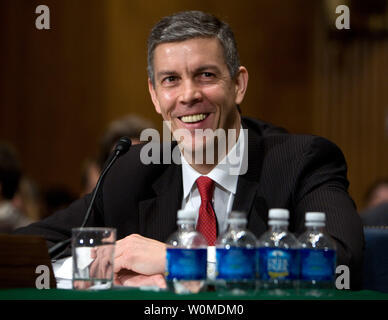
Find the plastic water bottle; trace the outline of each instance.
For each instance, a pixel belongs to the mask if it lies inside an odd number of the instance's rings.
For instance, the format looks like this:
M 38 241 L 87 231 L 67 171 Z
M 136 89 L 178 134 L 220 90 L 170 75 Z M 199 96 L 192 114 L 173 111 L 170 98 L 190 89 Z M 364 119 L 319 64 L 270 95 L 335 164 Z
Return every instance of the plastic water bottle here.
M 262 235 L 258 242 L 259 274 L 259 279 L 258 288 L 269 290 L 269 293 L 281 294 L 285 293 L 284 289 L 297 289 L 299 276 L 299 254 L 298 250 L 300 246 L 299 242 L 293 234 L 288 231 L 289 210 L 285 209 L 269 209 L 269 230 Z
M 308 289 L 307 294 L 320 295 L 319 289 L 334 289 L 336 261 L 336 246 L 334 241 L 327 233 L 325 229 L 325 213 L 319 212 L 307 212 L 305 218 L 306 231 L 298 238 L 301 244 L 300 254 L 301 266 L 300 284 L 302 289 Z
M 219 236 L 216 242 L 216 290 L 222 292 L 227 292 L 231 294 L 244 294 L 255 290 L 256 264 L 256 244 L 257 240 L 253 233 L 246 229 L 247 221 L 246 214 L 241 212 L 231 212 L 228 221 L 228 227 L 225 233 Z
M 203 289 L 206 281 L 207 273 L 207 242 L 203 235 L 195 230 L 195 222 L 196 212 L 188 210 L 179 210 L 177 219 L 178 230 L 170 236 L 167 241 L 166 260 L 166 269 L 165 276 L 168 288 L 178 294 L 193 293 L 197 293 Z

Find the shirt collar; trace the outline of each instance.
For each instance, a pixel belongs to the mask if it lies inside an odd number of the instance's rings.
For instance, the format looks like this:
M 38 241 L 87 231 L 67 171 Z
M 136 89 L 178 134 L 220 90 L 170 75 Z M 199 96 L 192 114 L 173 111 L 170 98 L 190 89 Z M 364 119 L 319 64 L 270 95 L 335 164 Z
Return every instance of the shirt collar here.
M 238 176 L 237 174 L 230 174 L 230 172 L 240 172 L 241 167 L 242 163 L 242 155 L 244 156 L 245 140 L 245 135 L 242 126 L 240 126 L 239 135 L 237 142 L 229 152 L 223 161 L 222 161 L 206 175 L 214 181 L 221 187 L 234 194 L 236 193 L 237 186 Z M 192 167 L 188 163 L 185 158 L 181 155 L 182 166 L 183 188 L 183 195 L 185 200 L 192 189 L 195 182 L 202 174 L 198 172 Z M 231 155 L 234 155 L 233 162 L 231 158 Z M 241 155 L 241 156 L 236 157 L 236 155 Z M 231 163 L 235 164 L 232 167 Z M 236 148 L 238 149 L 236 154 Z M 229 162 L 228 159 L 231 159 Z

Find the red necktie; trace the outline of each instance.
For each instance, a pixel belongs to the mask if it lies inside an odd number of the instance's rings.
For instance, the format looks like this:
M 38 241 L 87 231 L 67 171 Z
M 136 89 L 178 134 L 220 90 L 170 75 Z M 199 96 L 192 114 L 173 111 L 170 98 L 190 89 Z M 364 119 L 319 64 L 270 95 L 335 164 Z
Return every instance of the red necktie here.
M 214 246 L 217 235 L 217 226 L 216 217 L 211 203 L 213 195 L 214 187 L 214 181 L 206 176 L 200 176 L 196 181 L 197 186 L 201 197 L 201 203 L 199 211 L 199 215 L 197 225 L 197 231 L 201 232 L 208 242 L 208 246 Z

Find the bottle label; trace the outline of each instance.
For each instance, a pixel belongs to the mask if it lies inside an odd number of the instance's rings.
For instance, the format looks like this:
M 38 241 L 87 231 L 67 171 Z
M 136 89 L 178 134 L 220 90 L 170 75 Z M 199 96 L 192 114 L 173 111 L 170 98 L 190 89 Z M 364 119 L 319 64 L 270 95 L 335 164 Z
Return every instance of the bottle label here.
M 197 280 L 206 279 L 207 273 L 207 248 L 192 249 L 172 248 L 167 248 L 166 253 L 166 271 L 165 275 L 167 280 L 177 279 L 180 280 Z
M 335 250 L 315 249 L 304 248 L 300 250 L 301 262 L 301 279 L 304 280 L 329 281 L 334 281 L 336 262 L 336 254 Z
M 228 249 L 224 248 L 217 248 L 216 251 L 217 279 L 234 280 L 250 279 L 254 279 L 256 275 L 256 248 L 243 248 L 233 247 Z
M 258 249 L 259 257 L 259 275 L 262 280 L 276 279 L 287 280 L 294 280 L 299 278 L 299 257 L 298 250 L 294 249 L 276 248 L 269 248 L 265 247 Z

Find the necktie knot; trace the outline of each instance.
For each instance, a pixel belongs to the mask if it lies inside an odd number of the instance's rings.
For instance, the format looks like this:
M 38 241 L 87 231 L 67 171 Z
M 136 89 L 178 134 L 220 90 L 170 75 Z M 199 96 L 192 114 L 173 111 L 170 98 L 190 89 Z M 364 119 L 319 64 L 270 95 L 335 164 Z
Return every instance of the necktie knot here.
M 197 186 L 200 194 L 201 200 L 201 202 L 207 202 L 208 200 L 210 203 L 213 197 L 214 185 L 214 181 L 208 177 L 204 176 L 200 176 L 196 181 Z

